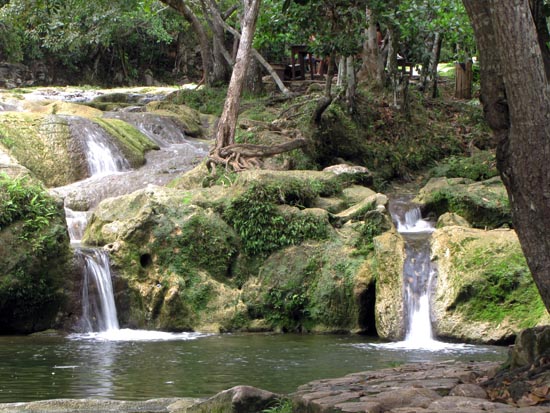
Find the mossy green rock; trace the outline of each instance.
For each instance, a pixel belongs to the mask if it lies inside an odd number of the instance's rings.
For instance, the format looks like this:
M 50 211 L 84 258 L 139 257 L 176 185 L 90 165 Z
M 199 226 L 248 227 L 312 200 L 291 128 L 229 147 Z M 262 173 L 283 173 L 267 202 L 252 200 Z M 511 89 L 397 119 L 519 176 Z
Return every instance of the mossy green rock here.
M 157 101 L 147 104 L 147 112 L 149 112 L 164 116 L 173 117 L 182 128 L 186 134 L 192 137 L 201 137 L 203 134 L 202 120 L 199 112 L 185 105 L 172 103 L 167 101 Z
M 379 336 L 384 339 L 395 340 L 403 339 L 405 332 L 404 317 L 403 294 L 403 268 L 405 257 L 405 248 L 403 239 L 394 229 L 374 238 L 374 251 L 375 255 L 371 264 L 371 270 L 376 277 L 376 328 Z
M 81 149 L 73 142 L 68 121 L 57 115 L 48 115 L 32 113 L 10 112 L 0 113 L 0 142 L 18 162 L 32 171 L 34 175 L 48 186 L 62 186 L 86 177 L 87 173 L 86 161 Z
M 432 242 L 432 260 L 437 263 L 438 272 L 433 309 L 434 326 L 438 336 L 466 342 L 501 343 L 510 342 L 520 330 L 548 321 L 548 314 L 532 279 L 515 232 L 511 230 L 498 230 L 486 231 L 455 226 L 440 228 L 434 232 Z
M 237 312 L 242 311 L 238 290 L 232 284 L 230 270 L 238 249 L 238 239 L 233 230 L 213 210 L 190 204 L 183 191 L 151 186 L 132 194 L 103 201 L 96 210 L 86 232 L 84 242 L 101 245 L 108 244 L 113 268 L 122 281 L 120 287 L 127 286 L 127 293 L 121 295 L 121 300 L 130 302 L 120 316 L 122 322 L 135 326 L 171 330 L 219 330 Z
M 324 243 L 312 242 L 286 248 L 273 254 L 260 265 L 257 276 L 250 277 L 243 287 L 243 300 L 247 306 L 252 321 L 242 329 L 253 329 L 260 324 L 268 329 L 287 331 L 332 332 L 373 332 L 372 313 L 374 306 L 373 281 L 372 274 L 361 271 L 365 258 L 353 255 L 354 249 L 338 240 Z M 370 315 L 364 312 L 367 308 L 371 309 Z
M 511 213 L 506 190 L 500 178 L 495 177 L 488 180 L 477 182 L 462 178 L 432 178 L 422 190 L 414 201 L 424 205 L 424 213 L 433 212 L 438 216 L 451 211 L 463 217 L 475 228 L 497 228 L 503 226 L 508 226 L 512 225 Z
M 0 177 L 0 315 L 0 333 L 30 333 L 58 326 L 58 316 L 67 297 L 66 290 L 71 284 L 71 250 L 62 206 L 40 186 L 27 179 L 12 179 L 5 175 Z

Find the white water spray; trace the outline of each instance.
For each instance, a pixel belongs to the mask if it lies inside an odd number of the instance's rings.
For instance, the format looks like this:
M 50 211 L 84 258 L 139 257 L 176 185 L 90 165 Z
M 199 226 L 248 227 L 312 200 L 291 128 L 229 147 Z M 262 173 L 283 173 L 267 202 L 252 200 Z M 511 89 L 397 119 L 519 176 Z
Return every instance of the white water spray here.
M 82 321 L 86 331 L 108 331 L 119 330 L 119 326 L 112 285 L 108 256 L 105 251 L 97 249 L 91 249 L 86 251 L 83 255 L 85 262 L 84 277 L 82 293 L 83 312 Z

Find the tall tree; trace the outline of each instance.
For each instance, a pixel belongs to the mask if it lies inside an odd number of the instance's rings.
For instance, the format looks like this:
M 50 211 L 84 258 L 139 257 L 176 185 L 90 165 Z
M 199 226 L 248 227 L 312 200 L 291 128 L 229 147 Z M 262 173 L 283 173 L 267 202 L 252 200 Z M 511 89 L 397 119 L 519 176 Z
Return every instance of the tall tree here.
M 497 160 L 501 176 L 507 189 L 512 210 L 514 224 L 530 269 L 546 307 L 550 310 L 550 124 L 548 117 L 550 112 L 550 95 L 549 72 L 545 63 L 549 61 L 550 54 L 547 46 L 548 32 L 545 20 L 539 16 L 544 0 L 463 0 L 474 27 L 481 67 L 481 98 L 489 125 L 494 130 L 497 141 Z
M 215 146 L 210 153 L 210 158 L 217 162 L 228 162 L 220 153 L 221 149 L 235 143 L 235 133 L 241 96 L 250 59 L 251 49 L 261 0 L 243 0 L 244 8 L 243 16 L 241 26 L 242 28 L 240 41 L 235 63 L 231 77 L 223 110 L 218 123 Z

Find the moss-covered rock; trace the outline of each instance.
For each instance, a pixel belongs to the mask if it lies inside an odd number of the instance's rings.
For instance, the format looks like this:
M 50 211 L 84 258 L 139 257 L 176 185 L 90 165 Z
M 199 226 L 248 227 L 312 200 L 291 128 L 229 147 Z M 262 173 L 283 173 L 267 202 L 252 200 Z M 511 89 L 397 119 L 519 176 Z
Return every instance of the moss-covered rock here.
M 414 201 L 424 205 L 425 213 L 433 212 L 438 216 L 448 212 L 456 213 L 465 219 L 475 228 L 495 228 L 512 225 L 510 206 L 505 188 L 500 178 L 496 177 L 485 181 L 477 182 L 462 178 L 432 178 L 422 190 Z
M 119 147 L 125 158 L 133 168 L 137 168 L 145 163 L 145 153 L 150 150 L 159 149 L 158 145 L 153 142 L 146 136 L 133 126 L 121 120 L 109 118 L 95 118 L 94 121 L 100 125 L 106 132 L 115 139 L 115 144 Z
M 58 314 L 66 298 L 64 290 L 70 282 L 70 254 L 69 240 L 64 218 L 63 208 L 56 200 L 50 197 L 45 189 L 25 178 L 13 179 L 0 174 L 0 314 L 0 333 L 28 333 L 55 327 Z
M 57 115 L 50 115 L 16 112 L 0 113 L 0 142 L 18 162 L 32 171 L 34 175 L 48 186 L 62 186 L 83 178 L 87 177 L 87 169 L 84 156 L 77 143 L 72 140 L 68 120 Z
M 452 156 L 443 160 L 435 167 L 430 170 L 430 175 L 434 177 L 461 178 L 465 178 L 477 181 L 486 180 L 498 176 L 498 171 L 496 167 L 496 157 L 494 151 L 484 151 L 478 150 L 471 154 L 471 156 Z
M 203 136 L 202 118 L 199 112 L 185 105 L 172 103 L 168 101 L 156 101 L 150 103 L 146 106 L 147 111 L 159 115 L 166 116 L 175 118 L 186 134 L 192 137 L 199 137 Z
M 219 329 L 231 319 L 239 308 L 239 292 L 233 285 L 231 267 L 238 249 L 238 239 L 232 229 L 213 211 L 190 203 L 184 192 L 160 187 L 151 187 L 122 197 L 107 199 L 100 204 L 95 212 L 84 237 L 84 242 L 99 245 L 109 244 L 114 271 L 124 280 L 129 291 L 125 299 L 130 301 L 127 313 L 120 314 L 121 322 L 137 326 L 172 330 Z
M 338 332 L 375 332 L 372 314 L 374 306 L 373 281 L 372 274 L 360 273 L 364 258 L 353 254 L 354 250 L 340 241 L 336 240 L 326 243 L 313 242 L 286 248 L 273 254 L 260 265 L 257 276 L 252 277 L 243 285 L 243 300 L 247 306 L 250 319 L 243 327 L 254 330 L 256 326 L 261 325 L 265 328 L 287 331 Z M 368 315 L 366 309 L 371 309 Z
M 378 334 L 381 338 L 392 340 L 403 339 L 405 334 L 403 298 L 403 268 L 405 257 L 405 248 L 403 239 L 394 229 L 374 238 L 374 257 L 370 265 L 370 270 L 376 277 L 376 327 Z
M 501 230 L 485 231 L 454 226 L 437 229 L 433 236 L 432 243 L 433 260 L 437 263 L 438 273 L 436 289 L 433 305 L 435 330 L 438 336 L 462 341 L 492 343 L 510 342 L 521 329 L 534 326 L 544 321 L 548 322 L 548 314 L 532 279 L 515 232 L 511 230 Z

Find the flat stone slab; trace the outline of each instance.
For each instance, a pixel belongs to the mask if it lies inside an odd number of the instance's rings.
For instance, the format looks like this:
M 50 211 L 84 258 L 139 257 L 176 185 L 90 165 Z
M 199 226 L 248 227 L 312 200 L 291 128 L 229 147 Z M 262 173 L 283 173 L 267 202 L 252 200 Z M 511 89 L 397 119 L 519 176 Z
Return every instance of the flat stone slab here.
M 291 396 L 296 405 L 295 413 L 426 413 L 444 412 L 477 413 L 490 411 L 502 413 L 521 412 L 521 409 L 501 403 L 490 402 L 485 391 L 476 383 L 487 378 L 489 372 L 497 370 L 498 363 L 466 363 L 442 362 L 404 365 L 399 367 L 351 374 L 340 378 L 319 380 L 303 385 Z M 539 413 L 539 409 L 532 412 Z

